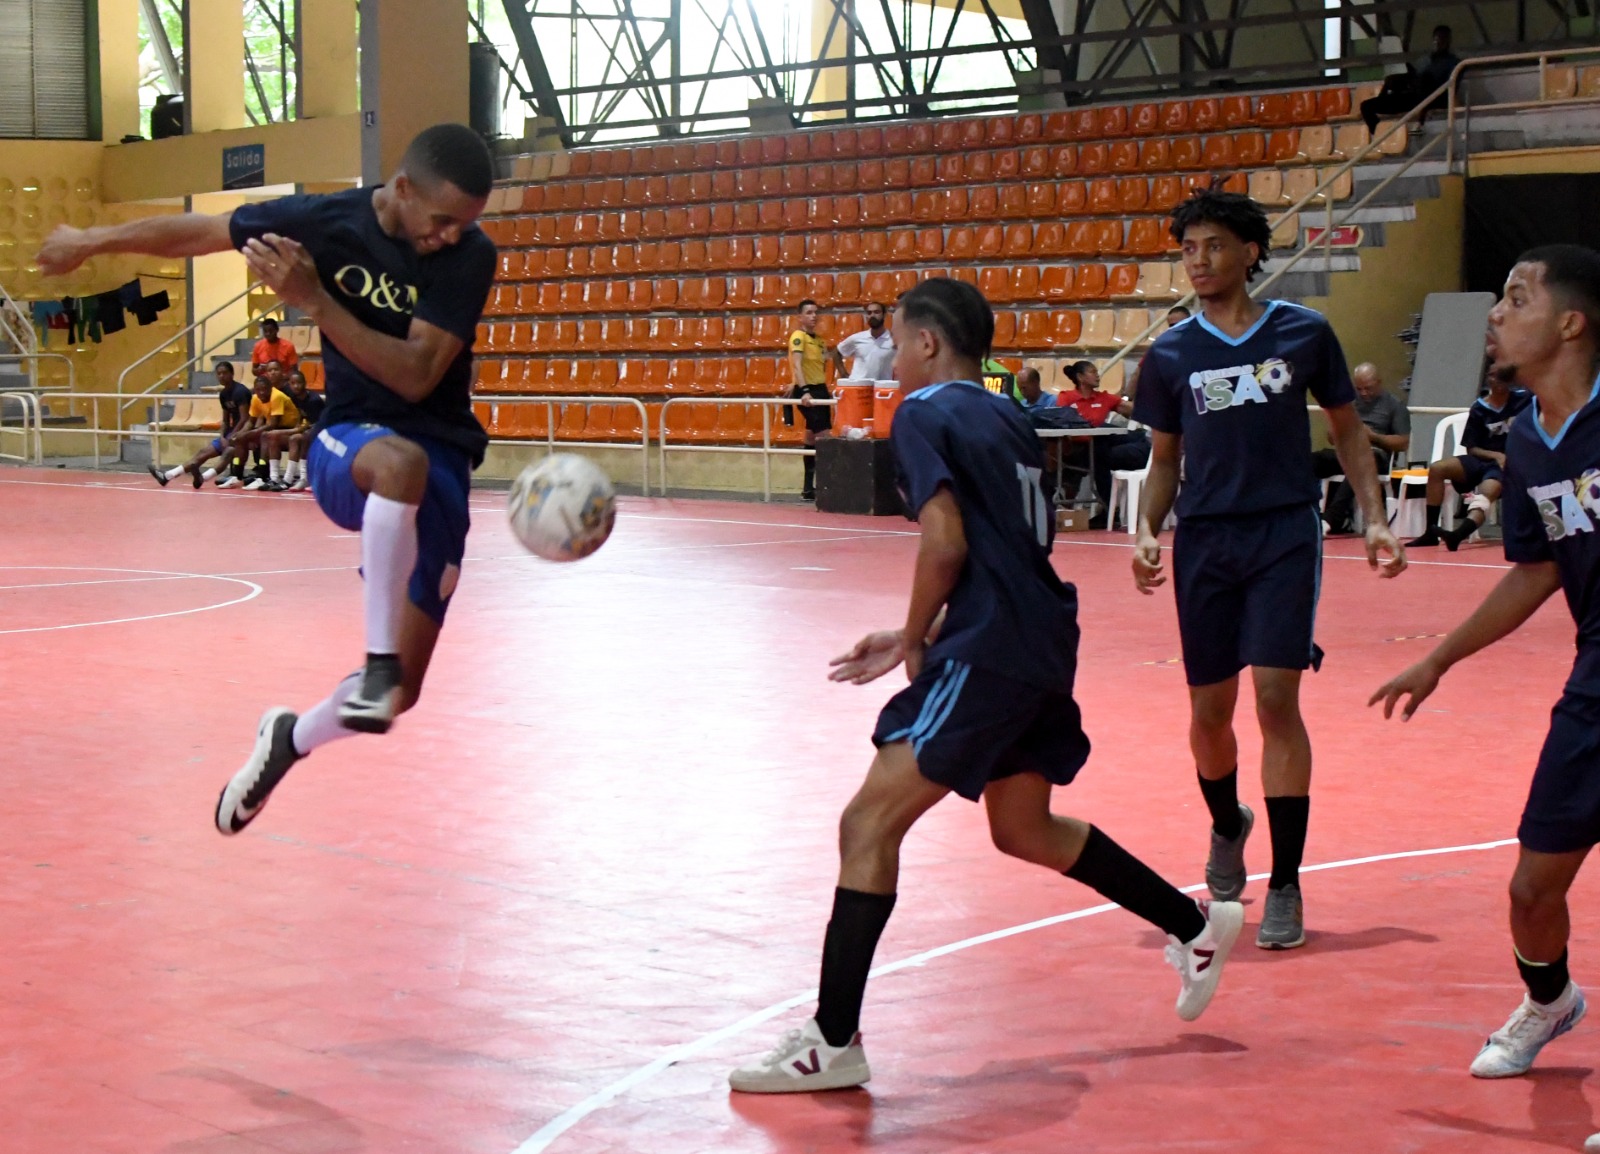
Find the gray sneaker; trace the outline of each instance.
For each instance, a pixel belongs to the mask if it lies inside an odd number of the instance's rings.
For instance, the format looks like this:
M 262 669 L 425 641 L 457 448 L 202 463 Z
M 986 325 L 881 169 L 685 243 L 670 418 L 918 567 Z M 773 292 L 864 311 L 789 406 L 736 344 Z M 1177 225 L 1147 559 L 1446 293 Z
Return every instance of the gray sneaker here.
M 1303 903 L 1300 889 L 1296 884 L 1279 888 L 1269 888 L 1262 921 L 1257 938 L 1257 946 L 1262 949 L 1281 950 L 1296 948 L 1305 945 Z
M 1247 874 L 1244 858 L 1244 847 L 1253 827 L 1254 815 L 1249 807 L 1240 802 L 1239 807 L 1242 823 L 1241 833 L 1235 839 L 1225 839 L 1212 830 L 1210 849 L 1205 872 L 1206 881 L 1213 900 L 1229 902 L 1238 901 L 1246 886 Z

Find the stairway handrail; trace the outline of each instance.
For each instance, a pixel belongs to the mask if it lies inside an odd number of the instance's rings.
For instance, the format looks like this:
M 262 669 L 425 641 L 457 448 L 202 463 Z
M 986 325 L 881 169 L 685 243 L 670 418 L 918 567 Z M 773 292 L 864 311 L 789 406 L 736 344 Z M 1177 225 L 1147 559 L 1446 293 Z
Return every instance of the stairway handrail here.
M 1427 143 L 1354 204 L 1339 206 L 1345 224 L 1372 199 L 1445 140 L 1447 172 L 1453 169 L 1451 144 L 1454 139 L 1457 81 L 1467 68 L 1511 62 L 1539 60 L 1542 91 L 1544 63 L 1553 57 L 1600 55 L 1600 46 L 1558 51 L 1530 52 L 1473 57 L 1459 62 L 1447 80 L 1417 102 L 1409 112 L 1398 118 L 1289 207 L 1270 219 L 1274 229 L 1337 184 L 1342 177 L 1363 163 L 1387 141 L 1426 111 L 1442 95 L 1448 92 L 1446 131 Z M 1261 282 L 1250 288 L 1253 300 L 1302 260 L 1310 250 L 1321 245 L 1331 258 L 1335 208 L 1331 196 L 1326 198 L 1327 220 L 1322 238 L 1303 241 L 1290 257 Z M 1165 315 L 1177 306 L 1192 310 L 1197 296 L 1192 290 L 1181 299 L 1167 305 L 1160 316 L 1107 360 L 1100 370 L 1103 375 L 1152 338 L 1165 323 Z
M 132 362 L 118 375 L 116 392 L 120 394 L 125 392 L 124 384 L 128 376 L 137 368 L 153 359 L 164 350 L 180 340 L 185 340 L 197 330 L 202 330 L 209 321 L 262 287 L 261 282 L 253 282 L 242 291 L 177 332 L 148 352 Z M 176 373 L 193 364 L 206 354 L 202 352 L 186 361 L 183 367 L 162 378 L 155 384 L 130 398 L 122 407 L 127 409 L 140 398 L 156 390 Z M 260 315 L 281 310 L 280 302 L 269 309 L 263 311 Z M 235 334 L 250 326 L 248 322 L 235 331 Z

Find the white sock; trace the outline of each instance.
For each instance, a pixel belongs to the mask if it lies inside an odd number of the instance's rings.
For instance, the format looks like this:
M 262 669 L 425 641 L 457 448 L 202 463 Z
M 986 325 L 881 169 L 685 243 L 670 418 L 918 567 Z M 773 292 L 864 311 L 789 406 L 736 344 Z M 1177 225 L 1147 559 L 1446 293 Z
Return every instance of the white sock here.
M 418 558 L 417 516 L 418 508 L 371 493 L 365 502 L 361 532 L 362 568 L 365 584 L 366 649 L 369 654 L 396 655 L 410 578 Z
M 281 457 L 275 457 L 269 461 L 269 479 L 273 481 L 279 480 L 280 476 L 280 465 Z
M 165 472 L 164 475 L 168 481 L 174 479 L 182 475 L 185 471 L 184 466 L 175 466 Z
M 285 466 L 284 481 L 292 483 L 299 478 L 300 462 L 291 458 Z
M 356 732 L 343 726 L 339 720 L 339 710 L 343 703 L 360 685 L 362 674 L 356 673 L 343 680 L 328 698 L 299 716 L 294 727 L 292 739 L 296 751 L 305 756 L 321 746 L 342 738 L 354 736 Z
M 215 478 L 218 472 L 217 468 L 208 467 L 202 471 L 202 481 L 209 481 Z

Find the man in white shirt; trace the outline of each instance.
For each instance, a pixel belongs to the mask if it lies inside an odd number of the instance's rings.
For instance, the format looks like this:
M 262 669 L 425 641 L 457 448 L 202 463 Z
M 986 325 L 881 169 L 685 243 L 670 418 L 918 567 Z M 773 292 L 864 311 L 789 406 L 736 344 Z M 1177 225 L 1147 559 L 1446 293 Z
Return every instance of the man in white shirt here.
M 885 327 L 886 308 L 882 303 L 873 302 L 864 307 L 868 328 L 850 335 L 840 342 L 833 353 L 841 379 L 862 380 L 890 380 L 892 376 L 895 347 L 891 333 Z M 847 371 L 845 362 L 846 356 L 852 359 Z

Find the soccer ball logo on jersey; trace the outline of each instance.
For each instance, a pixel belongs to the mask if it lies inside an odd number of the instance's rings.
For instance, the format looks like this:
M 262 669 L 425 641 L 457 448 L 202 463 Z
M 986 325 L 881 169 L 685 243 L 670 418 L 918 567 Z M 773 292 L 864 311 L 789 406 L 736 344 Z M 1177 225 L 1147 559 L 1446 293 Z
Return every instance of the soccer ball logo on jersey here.
M 1189 383 L 1198 413 L 1214 412 L 1253 403 L 1267 403 L 1267 394 L 1280 395 L 1292 384 L 1293 370 L 1283 359 L 1273 358 L 1258 365 L 1245 365 L 1222 369 L 1199 371 L 1191 374 Z
M 1576 534 L 1594 532 L 1600 516 L 1600 470 L 1591 470 L 1575 481 L 1570 480 L 1529 487 L 1528 492 L 1539 512 L 1549 541 L 1559 541 Z

